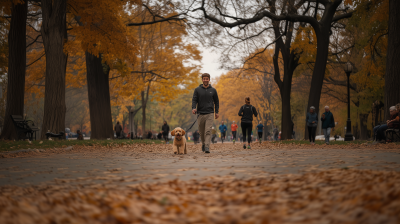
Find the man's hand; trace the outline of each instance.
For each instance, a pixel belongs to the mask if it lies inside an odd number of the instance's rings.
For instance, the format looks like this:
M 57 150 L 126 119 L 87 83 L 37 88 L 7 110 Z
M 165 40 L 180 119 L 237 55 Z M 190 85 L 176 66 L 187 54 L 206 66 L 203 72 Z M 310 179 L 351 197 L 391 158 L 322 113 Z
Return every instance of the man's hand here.
M 215 119 L 218 119 L 219 116 L 216 112 L 215 115 Z
M 192 112 L 192 114 L 196 114 L 197 110 L 195 109 L 193 109 Z

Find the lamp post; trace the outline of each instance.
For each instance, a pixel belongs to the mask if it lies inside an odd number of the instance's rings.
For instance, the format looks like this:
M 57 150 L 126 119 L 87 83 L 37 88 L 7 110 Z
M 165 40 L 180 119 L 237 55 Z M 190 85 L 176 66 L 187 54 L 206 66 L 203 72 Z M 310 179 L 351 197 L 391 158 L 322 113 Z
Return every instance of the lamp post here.
M 352 71 L 353 70 L 352 65 L 350 62 L 347 62 L 344 69 L 347 76 L 347 83 L 348 101 L 348 114 L 347 125 L 345 137 L 344 141 L 353 141 L 353 135 L 351 132 L 351 128 L 350 111 L 350 95 L 349 78 Z

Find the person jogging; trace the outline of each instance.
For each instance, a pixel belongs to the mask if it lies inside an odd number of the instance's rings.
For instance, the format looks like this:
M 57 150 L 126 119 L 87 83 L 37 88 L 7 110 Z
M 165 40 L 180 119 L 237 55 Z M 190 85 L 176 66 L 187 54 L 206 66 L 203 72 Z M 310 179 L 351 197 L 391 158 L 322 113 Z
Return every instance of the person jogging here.
M 246 97 L 245 100 L 245 105 L 242 106 L 239 111 L 238 115 L 242 117 L 241 120 L 241 125 L 243 136 L 243 141 L 244 143 L 243 148 L 246 149 L 246 132 L 247 134 L 247 138 L 248 144 L 247 149 L 251 149 L 250 145 L 251 139 L 251 135 L 253 124 L 252 125 L 253 118 L 253 114 L 256 118 L 258 114 L 255 107 L 250 104 L 250 97 Z
M 262 122 L 261 120 L 257 126 L 257 131 L 260 143 L 261 145 L 262 139 L 262 138 L 264 127 L 262 123 Z
M 233 123 L 231 125 L 231 130 L 233 138 L 233 144 L 235 144 L 236 138 L 237 129 L 238 127 L 236 123 L 235 122 L 234 120 Z
M 223 143 L 226 137 L 227 126 L 223 124 L 225 123 L 222 121 L 222 123 L 219 127 L 219 129 L 221 133 L 221 139 L 222 143 Z
M 214 118 L 218 120 L 219 114 L 218 116 L 219 110 L 219 100 L 218 95 L 216 89 L 209 84 L 210 80 L 210 76 L 207 72 L 201 75 L 203 84 L 196 88 L 193 95 L 192 102 L 192 114 L 199 114 L 198 119 L 198 124 L 202 145 L 202 151 L 206 153 L 210 153 L 209 149 L 211 141 L 211 130 L 213 123 Z

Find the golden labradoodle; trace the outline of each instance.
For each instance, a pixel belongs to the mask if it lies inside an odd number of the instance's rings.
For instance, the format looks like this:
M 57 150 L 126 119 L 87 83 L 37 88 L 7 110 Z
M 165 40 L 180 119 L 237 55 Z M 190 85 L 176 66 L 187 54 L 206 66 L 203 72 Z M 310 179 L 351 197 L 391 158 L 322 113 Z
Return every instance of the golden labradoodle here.
M 178 127 L 171 131 L 171 135 L 174 136 L 175 136 L 173 143 L 173 148 L 174 154 L 187 154 L 186 143 L 185 132 L 182 128 Z

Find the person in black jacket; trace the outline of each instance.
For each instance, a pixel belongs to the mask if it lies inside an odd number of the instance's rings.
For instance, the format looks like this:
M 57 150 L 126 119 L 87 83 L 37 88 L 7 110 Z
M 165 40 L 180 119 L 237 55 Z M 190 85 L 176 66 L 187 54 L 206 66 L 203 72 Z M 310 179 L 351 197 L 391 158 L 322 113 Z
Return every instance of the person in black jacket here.
M 166 144 L 169 144 L 168 133 L 169 135 L 169 130 L 170 130 L 169 126 L 168 126 L 166 121 L 164 121 L 164 125 L 162 127 L 162 133 L 164 140 L 165 138 Z
M 244 143 L 243 148 L 246 149 L 246 133 L 247 131 L 248 149 L 250 149 L 251 135 L 253 124 L 252 125 L 253 118 L 253 114 L 256 118 L 258 114 L 255 107 L 253 107 L 250 103 L 250 97 L 246 97 L 245 100 L 245 105 L 242 106 L 239 111 L 238 115 L 242 117 L 241 120 L 241 125 L 243 136 L 243 141 Z
M 210 80 L 210 76 L 207 72 L 202 75 L 202 80 L 203 84 L 196 88 L 193 95 L 192 102 L 192 114 L 199 114 L 198 119 L 199 129 L 202 145 L 202 151 L 206 153 L 210 153 L 209 149 L 211 141 L 211 129 L 213 124 L 214 118 L 218 120 L 219 114 L 218 116 L 219 110 L 219 100 L 218 95 L 216 89 L 209 84 Z M 215 105 L 215 111 L 213 110 Z

